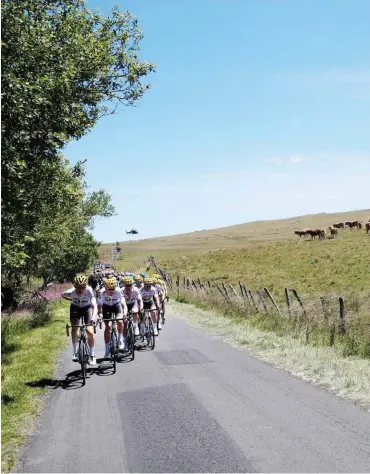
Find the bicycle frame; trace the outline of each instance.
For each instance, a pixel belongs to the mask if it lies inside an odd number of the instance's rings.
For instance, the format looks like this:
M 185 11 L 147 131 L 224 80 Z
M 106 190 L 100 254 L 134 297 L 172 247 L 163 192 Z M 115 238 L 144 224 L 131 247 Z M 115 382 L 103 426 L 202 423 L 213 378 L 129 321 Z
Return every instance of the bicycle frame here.
M 79 362 L 81 366 L 81 372 L 84 386 L 86 382 L 86 366 L 90 356 L 90 348 L 88 344 L 86 326 L 93 326 L 94 330 L 94 334 L 96 334 L 96 327 L 94 323 L 95 322 L 91 322 L 87 324 L 70 325 L 66 324 L 66 333 L 69 338 L 69 328 L 79 328 L 78 353 Z M 79 318 L 82 323 L 83 317 L 84 316 L 80 316 Z

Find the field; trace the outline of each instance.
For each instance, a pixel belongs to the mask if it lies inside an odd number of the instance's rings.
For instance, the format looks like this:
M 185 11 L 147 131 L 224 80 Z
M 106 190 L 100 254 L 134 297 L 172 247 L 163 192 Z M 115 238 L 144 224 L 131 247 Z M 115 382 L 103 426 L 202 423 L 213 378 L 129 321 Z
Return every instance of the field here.
M 337 221 L 357 219 L 367 221 L 370 217 L 370 209 L 345 213 L 309 215 L 280 220 L 255 222 L 217 229 L 200 231 L 187 234 L 121 243 L 125 258 L 115 261 L 115 266 L 120 269 L 131 268 L 142 269 L 146 267 L 145 260 L 150 254 L 154 255 L 156 262 L 173 276 L 184 276 L 217 282 L 223 281 L 233 283 L 241 281 L 251 288 L 256 289 L 266 286 L 273 291 L 281 292 L 284 287 L 293 287 L 302 293 L 313 296 L 335 293 L 360 293 L 370 289 L 370 274 L 369 270 L 370 252 L 370 239 L 363 230 L 342 230 L 337 239 L 327 239 L 323 241 L 300 239 L 294 235 L 294 230 L 306 227 L 327 227 Z M 110 243 L 100 247 L 100 255 L 103 260 L 109 260 Z
M 369 221 L 370 209 L 345 213 L 308 215 L 282 220 L 255 222 L 223 228 L 165 237 L 122 243 L 124 258 L 114 263 L 118 269 L 148 269 L 147 256 L 153 255 L 158 265 L 175 279 L 180 276 L 180 293 L 171 299 L 169 311 L 192 324 L 293 374 L 331 390 L 340 396 L 351 399 L 370 410 L 369 386 L 370 330 L 370 238 L 364 230 L 341 230 L 337 238 L 320 241 L 300 238 L 293 234 L 295 230 L 303 228 L 326 228 L 336 222 L 351 220 Z M 239 280 L 253 292 L 261 312 L 250 311 L 249 306 L 234 297 L 230 301 L 221 296 L 214 286 L 223 282 L 238 285 Z M 183 290 L 183 277 L 211 282 L 213 295 Z M 268 312 L 262 310 L 255 291 L 268 287 L 273 294 L 282 313 L 280 317 L 267 300 Z M 288 314 L 284 292 L 285 287 L 297 289 L 307 311 L 306 316 L 297 302 L 292 300 L 292 317 Z M 346 334 L 341 334 L 339 326 L 339 295 L 344 297 L 346 312 Z M 111 244 L 100 248 L 102 259 L 108 259 Z M 325 298 L 326 312 L 322 310 L 321 297 Z

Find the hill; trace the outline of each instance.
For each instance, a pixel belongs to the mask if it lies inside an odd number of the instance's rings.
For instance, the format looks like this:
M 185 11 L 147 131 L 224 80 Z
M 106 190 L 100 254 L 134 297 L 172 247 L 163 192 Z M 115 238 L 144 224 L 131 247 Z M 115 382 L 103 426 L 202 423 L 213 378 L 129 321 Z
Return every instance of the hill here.
M 325 213 L 299 216 L 287 219 L 254 222 L 216 229 L 122 243 L 124 258 L 116 262 L 116 268 L 146 268 L 144 262 L 149 254 L 153 254 L 157 261 L 173 275 L 186 276 L 214 281 L 236 282 L 240 280 L 253 287 L 268 286 L 281 289 L 285 286 L 293 286 L 300 289 L 305 293 L 323 293 L 340 292 L 346 290 L 364 291 L 370 287 L 369 257 L 370 253 L 370 240 L 364 230 L 347 230 L 341 231 L 338 239 L 327 239 L 323 241 L 299 239 L 294 233 L 295 229 L 309 227 L 327 227 L 335 222 L 356 219 L 368 221 L 370 217 L 370 210 L 360 210 L 350 212 L 330 214 Z M 105 244 L 100 247 L 100 257 L 108 260 L 111 244 Z

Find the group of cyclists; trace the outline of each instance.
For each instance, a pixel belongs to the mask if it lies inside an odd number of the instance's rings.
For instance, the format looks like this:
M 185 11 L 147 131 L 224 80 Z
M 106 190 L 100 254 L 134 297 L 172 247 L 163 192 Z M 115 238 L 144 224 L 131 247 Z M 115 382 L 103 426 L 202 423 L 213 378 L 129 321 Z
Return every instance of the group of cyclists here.
M 110 271 L 99 271 L 88 276 L 82 275 L 75 276 L 73 287 L 61 293 L 62 298 L 71 302 L 70 309 L 70 320 L 72 328 L 71 334 L 72 338 L 73 354 L 72 361 L 78 361 L 78 346 L 79 342 L 78 329 L 81 319 L 86 326 L 87 339 L 90 351 L 89 365 L 96 366 L 94 325 L 99 317 L 104 323 L 105 358 L 110 358 L 111 317 L 113 313 L 117 321 L 118 343 L 118 349 L 123 352 L 128 351 L 127 338 L 127 315 L 131 312 L 135 336 L 144 336 L 145 328 L 143 316 L 144 310 L 150 310 L 154 331 L 154 337 L 158 335 L 165 321 L 165 301 L 168 297 L 167 286 L 161 275 L 156 273 L 152 274 Z

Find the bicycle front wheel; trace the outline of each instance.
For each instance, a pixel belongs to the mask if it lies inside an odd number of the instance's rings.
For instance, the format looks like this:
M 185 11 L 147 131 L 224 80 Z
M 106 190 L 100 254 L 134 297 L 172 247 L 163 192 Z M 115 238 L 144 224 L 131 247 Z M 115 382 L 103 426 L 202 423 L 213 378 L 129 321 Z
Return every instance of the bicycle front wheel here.
M 149 318 L 148 317 L 146 326 L 147 332 L 147 346 L 150 350 L 154 350 L 155 346 L 154 326 L 151 318 Z
M 87 358 L 85 344 L 81 339 L 79 342 L 78 354 L 79 360 L 81 367 L 81 373 L 83 385 L 85 385 L 86 381 L 86 356 Z
M 135 356 L 135 339 L 133 327 L 132 323 L 130 324 L 129 325 L 127 331 L 127 338 L 128 348 L 131 354 L 131 360 L 134 360 Z
M 112 331 L 111 334 L 110 345 L 111 359 L 113 362 L 113 371 L 115 374 L 116 370 L 116 362 L 118 354 L 118 339 L 116 331 Z

